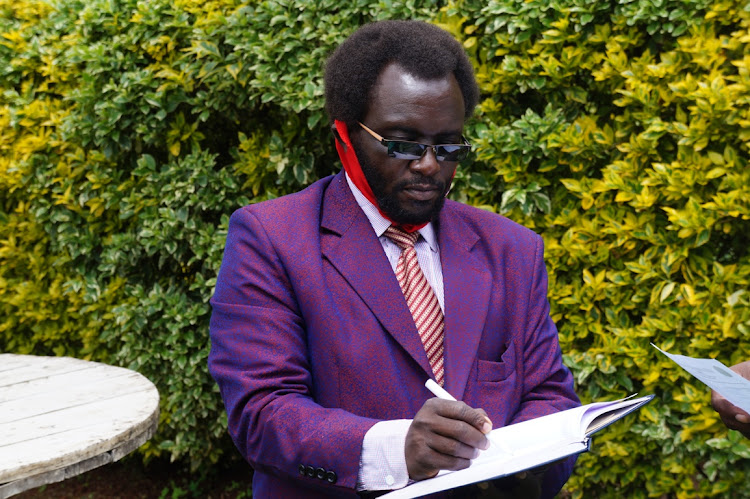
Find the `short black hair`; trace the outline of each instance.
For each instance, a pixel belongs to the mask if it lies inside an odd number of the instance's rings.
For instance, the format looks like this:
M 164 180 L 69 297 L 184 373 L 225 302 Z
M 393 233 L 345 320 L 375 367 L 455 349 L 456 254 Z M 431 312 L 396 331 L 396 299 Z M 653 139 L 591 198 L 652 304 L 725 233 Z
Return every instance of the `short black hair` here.
M 375 22 L 364 25 L 357 30 L 338 47 L 327 61 L 324 76 L 326 107 L 331 122 L 339 120 L 351 126 L 362 120 L 366 113 L 371 90 L 382 70 L 390 63 L 397 63 L 414 76 L 423 79 L 434 79 L 444 77 L 453 72 L 463 95 L 466 118 L 470 117 L 479 99 L 479 90 L 470 61 L 461 44 L 448 32 L 434 25 L 419 21 L 403 21 L 389 20 Z

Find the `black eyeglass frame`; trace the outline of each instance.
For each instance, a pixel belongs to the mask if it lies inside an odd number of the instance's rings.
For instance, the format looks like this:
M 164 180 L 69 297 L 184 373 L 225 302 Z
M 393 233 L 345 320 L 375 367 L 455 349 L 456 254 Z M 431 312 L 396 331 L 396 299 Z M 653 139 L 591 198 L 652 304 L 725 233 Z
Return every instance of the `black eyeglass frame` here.
M 432 145 L 409 141 L 386 139 L 366 126 L 362 122 L 357 123 L 374 138 L 387 148 L 388 156 L 407 160 L 418 160 L 423 157 L 428 148 L 432 148 L 434 154 L 438 161 L 457 162 L 461 161 L 467 157 L 472 147 L 470 143 L 461 135 L 462 144 L 438 144 Z M 449 159 L 451 154 L 456 155 L 455 159 Z M 408 152 L 408 148 L 412 148 L 415 152 Z M 453 150 L 446 150 L 446 148 L 456 148 Z

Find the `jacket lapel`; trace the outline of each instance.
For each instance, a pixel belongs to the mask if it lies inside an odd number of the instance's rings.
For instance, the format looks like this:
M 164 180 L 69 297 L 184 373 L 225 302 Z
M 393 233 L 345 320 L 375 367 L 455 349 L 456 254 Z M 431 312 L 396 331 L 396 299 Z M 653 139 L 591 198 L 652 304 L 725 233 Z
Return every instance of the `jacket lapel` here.
M 358 206 L 342 172 L 333 179 L 324 196 L 321 224 L 321 250 L 323 255 L 337 270 L 358 295 L 388 332 L 425 371 L 425 380 L 429 375 L 431 369 L 412 317 L 390 264 L 366 216 Z
M 462 400 L 470 372 L 476 358 L 478 346 L 484 329 L 489 303 L 492 284 L 490 271 L 485 264 L 476 258 L 472 251 L 481 237 L 454 212 L 450 202 L 447 202 L 441 213 L 438 234 L 444 285 L 445 305 L 445 348 L 444 359 L 446 372 L 445 385 L 446 390 L 459 400 Z

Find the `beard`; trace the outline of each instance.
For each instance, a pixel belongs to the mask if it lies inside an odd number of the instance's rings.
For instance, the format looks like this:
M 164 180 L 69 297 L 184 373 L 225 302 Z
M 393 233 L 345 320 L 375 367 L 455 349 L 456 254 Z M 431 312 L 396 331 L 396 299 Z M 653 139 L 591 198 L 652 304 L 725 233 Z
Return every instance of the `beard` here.
M 413 179 L 405 179 L 394 184 L 390 193 L 386 193 L 387 181 L 380 171 L 369 159 L 365 153 L 359 153 L 355 147 L 355 152 L 359 161 L 362 171 L 371 189 L 381 211 L 394 222 L 401 224 L 419 225 L 428 223 L 436 220 L 444 204 L 450 185 L 430 177 L 419 176 Z M 436 199 L 426 201 L 412 200 L 409 207 L 399 201 L 398 193 L 414 183 L 433 186 L 441 193 Z

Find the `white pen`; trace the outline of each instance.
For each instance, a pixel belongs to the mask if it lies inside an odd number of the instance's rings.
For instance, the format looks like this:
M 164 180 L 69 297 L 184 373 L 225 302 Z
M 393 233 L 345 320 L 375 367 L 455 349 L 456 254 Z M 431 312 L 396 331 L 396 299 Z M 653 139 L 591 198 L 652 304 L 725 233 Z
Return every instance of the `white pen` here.
M 444 400 L 456 401 L 457 400 L 431 378 L 425 382 L 426 388 L 437 397 Z

